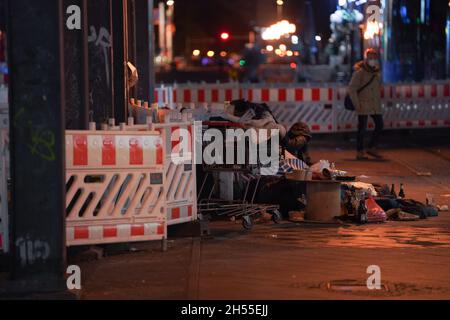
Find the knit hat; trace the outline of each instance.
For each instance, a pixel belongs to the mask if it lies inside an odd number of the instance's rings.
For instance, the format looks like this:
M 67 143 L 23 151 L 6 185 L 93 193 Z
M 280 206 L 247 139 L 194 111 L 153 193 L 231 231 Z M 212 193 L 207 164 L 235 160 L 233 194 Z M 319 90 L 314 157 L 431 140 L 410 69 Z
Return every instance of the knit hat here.
M 311 132 L 309 127 L 306 123 L 300 122 L 298 122 L 293 125 L 289 131 L 294 135 L 297 136 L 301 135 L 306 136 L 310 138 L 312 137 Z

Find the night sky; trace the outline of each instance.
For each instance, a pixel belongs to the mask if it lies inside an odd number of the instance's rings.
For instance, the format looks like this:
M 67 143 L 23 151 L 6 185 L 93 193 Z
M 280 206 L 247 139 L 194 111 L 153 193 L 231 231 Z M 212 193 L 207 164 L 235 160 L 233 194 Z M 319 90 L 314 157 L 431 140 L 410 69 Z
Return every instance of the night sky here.
M 191 38 L 217 38 L 221 31 L 229 31 L 232 35 L 245 36 L 255 26 L 266 26 L 274 23 L 277 19 L 277 8 L 275 0 L 175 0 L 175 21 L 177 30 L 175 38 L 175 50 L 177 55 L 182 55 L 186 47 L 186 42 Z M 327 38 L 330 32 L 329 27 L 329 17 L 331 13 L 335 11 L 337 0 L 311 0 L 314 12 L 316 32 L 323 35 Z M 308 0 L 284 0 L 284 18 L 296 23 L 300 28 L 302 23 L 302 15 L 305 14 L 305 3 Z

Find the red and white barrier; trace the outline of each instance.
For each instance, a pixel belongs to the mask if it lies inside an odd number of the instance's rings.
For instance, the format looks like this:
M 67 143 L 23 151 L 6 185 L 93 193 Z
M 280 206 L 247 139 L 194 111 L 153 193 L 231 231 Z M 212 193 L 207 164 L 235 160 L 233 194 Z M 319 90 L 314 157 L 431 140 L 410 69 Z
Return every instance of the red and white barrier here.
M 159 162 L 163 164 L 165 176 L 165 184 L 164 186 L 166 198 L 165 208 L 168 225 L 184 223 L 197 220 L 196 189 L 196 168 L 194 158 L 194 136 L 193 122 L 187 119 L 187 115 L 183 118 L 179 112 L 175 111 L 171 111 L 166 117 L 166 123 L 138 125 L 127 125 L 122 127 L 125 132 L 132 130 L 143 133 L 151 131 L 159 133 L 162 144 L 159 150 Z M 115 132 L 120 132 L 120 126 L 108 127 Z M 180 145 L 183 145 L 183 154 L 180 154 Z M 182 140 L 185 135 L 188 141 Z
M 102 131 L 67 131 L 66 136 L 66 207 L 67 245 L 99 244 L 104 243 L 141 241 L 165 239 L 166 231 L 164 173 L 161 137 L 155 132 L 146 132 L 130 131 L 124 132 Z
M 407 129 L 438 128 L 450 126 L 450 84 L 446 83 L 435 83 L 433 84 L 415 84 L 387 85 L 382 87 L 381 95 L 382 97 L 382 107 L 386 129 Z M 336 113 L 337 131 L 353 131 L 357 130 L 357 117 L 355 112 L 346 110 L 343 105 L 347 89 L 344 87 L 336 88 L 336 98 L 335 105 Z M 369 121 L 369 129 L 374 127 L 373 122 Z
M 119 132 L 115 133 L 105 132 L 97 132 L 93 133 L 80 132 L 66 134 L 66 150 L 67 168 L 96 168 L 101 167 L 108 168 L 113 167 L 130 168 L 154 166 L 163 164 L 163 150 L 161 138 L 157 135 L 148 135 L 141 133 L 131 135 L 126 132 Z
M 193 133 L 194 131 L 192 122 L 173 122 L 175 123 L 155 124 L 153 128 L 161 133 L 162 139 L 165 143 L 165 148 L 164 169 L 166 181 L 165 187 L 166 189 L 166 209 L 168 224 L 170 225 L 183 223 L 197 220 L 196 189 L 196 168 L 194 158 L 194 141 Z M 189 139 L 186 142 L 187 149 L 184 154 L 178 154 L 178 148 L 183 138 L 179 136 L 185 136 Z M 177 158 L 176 164 L 173 157 Z

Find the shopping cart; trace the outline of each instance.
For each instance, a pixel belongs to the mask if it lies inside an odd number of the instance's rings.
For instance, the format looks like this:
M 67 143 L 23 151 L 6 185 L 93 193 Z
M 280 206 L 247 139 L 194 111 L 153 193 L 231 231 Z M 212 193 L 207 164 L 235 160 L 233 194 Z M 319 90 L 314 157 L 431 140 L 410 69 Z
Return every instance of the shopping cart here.
M 263 165 L 250 163 L 249 158 L 248 150 L 246 147 L 245 163 L 241 164 L 202 164 L 204 175 L 201 186 L 198 193 L 198 213 L 211 219 L 218 217 L 226 217 L 232 220 L 241 219 L 243 227 L 248 230 L 252 228 L 254 220 L 265 214 L 272 214 L 271 218 L 274 223 L 278 223 L 281 219 L 281 215 L 278 205 L 255 203 L 256 196 L 261 179 L 260 169 Z M 219 173 L 226 172 L 233 174 L 234 181 L 241 182 L 244 186 L 240 199 L 231 201 L 213 197 L 215 190 L 219 183 Z M 227 129 L 244 128 L 241 124 L 225 121 L 210 121 L 203 123 L 203 131 L 213 128 L 219 130 L 225 135 Z M 231 145 L 225 145 L 223 151 L 224 160 L 226 158 L 226 154 Z M 234 155 L 236 155 L 237 141 L 234 141 L 232 146 L 234 149 Z M 212 180 L 212 184 L 206 188 L 208 180 Z M 202 144 L 204 149 L 210 142 Z

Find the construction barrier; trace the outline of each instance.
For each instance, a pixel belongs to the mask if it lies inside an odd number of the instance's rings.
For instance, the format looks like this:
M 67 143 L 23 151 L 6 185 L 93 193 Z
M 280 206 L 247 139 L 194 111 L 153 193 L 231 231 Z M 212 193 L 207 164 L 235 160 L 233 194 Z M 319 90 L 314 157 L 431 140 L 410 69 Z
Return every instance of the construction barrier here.
M 410 84 L 388 85 L 383 86 L 381 91 L 383 115 L 386 129 L 410 129 L 433 128 L 440 128 L 450 126 L 450 84 L 446 83 L 435 83 L 433 84 Z M 356 112 L 345 110 L 344 105 L 344 100 L 346 93 L 346 87 L 341 87 L 336 89 L 336 97 L 334 107 L 336 111 L 336 117 L 337 131 L 342 132 L 357 131 L 357 117 Z M 370 121 L 368 127 L 373 128 L 374 124 Z
M 66 136 L 66 210 L 67 246 L 90 244 L 97 244 L 154 240 L 166 238 L 165 196 L 164 187 L 163 149 L 161 139 L 157 132 L 130 132 L 88 131 L 67 131 Z
M 343 86 L 322 87 L 278 86 L 270 86 L 252 85 L 231 83 L 231 84 L 197 85 L 176 86 L 173 90 L 176 103 L 183 106 L 214 105 L 241 98 L 254 102 L 267 103 L 272 109 L 278 121 L 288 127 L 299 120 L 308 123 L 314 133 L 348 132 L 357 130 L 357 117 L 355 112 L 344 109 L 344 101 L 347 89 Z M 386 129 L 412 129 L 450 127 L 450 84 L 436 82 L 421 84 L 400 84 L 383 86 L 381 91 L 382 101 L 382 107 Z M 373 128 L 373 123 L 369 121 L 369 128 Z
M 192 117 L 186 114 L 182 117 L 177 111 L 170 111 L 165 118 L 165 123 L 160 123 L 152 124 L 150 120 L 146 125 L 134 125 L 132 120 L 126 125 L 122 125 L 122 130 L 135 130 L 140 132 L 151 131 L 156 131 L 160 133 L 163 144 L 163 152 L 162 161 L 164 165 L 166 202 L 165 207 L 168 225 L 180 224 L 197 220 L 196 185 L 196 168 L 194 156 L 194 131 Z M 181 156 L 178 147 L 183 139 L 184 134 L 188 135 L 187 148 Z M 121 130 L 120 126 L 109 126 L 109 130 Z M 135 108 L 135 113 L 139 113 L 139 108 Z
M 194 140 L 193 136 L 194 131 L 192 122 L 155 124 L 153 128 L 161 133 L 162 139 L 165 143 L 165 150 L 173 150 L 165 154 L 164 165 L 164 169 L 166 180 L 166 203 L 168 224 L 170 225 L 183 223 L 197 220 L 196 185 L 196 167 L 194 159 Z M 178 152 L 177 147 L 182 139 L 180 136 L 180 130 L 189 135 L 188 148 L 187 152 L 175 162 L 172 158 L 172 152 Z

